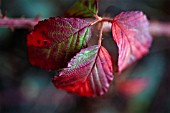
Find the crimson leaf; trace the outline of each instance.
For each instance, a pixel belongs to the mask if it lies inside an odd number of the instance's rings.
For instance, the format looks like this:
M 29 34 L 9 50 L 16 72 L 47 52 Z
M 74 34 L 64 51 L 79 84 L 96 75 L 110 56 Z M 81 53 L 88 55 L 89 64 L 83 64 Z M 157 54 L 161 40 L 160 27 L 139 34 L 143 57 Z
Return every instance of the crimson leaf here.
M 66 66 L 68 61 L 78 52 L 81 50 L 82 46 L 86 46 L 87 41 L 88 41 L 91 36 L 91 27 L 89 27 L 89 23 L 86 21 L 82 19 L 74 18 L 62 18 L 56 17 L 58 18 L 51 18 L 47 20 L 41 21 L 36 25 L 34 29 L 27 37 L 27 43 L 28 53 L 29 59 L 31 64 L 42 68 L 44 69 L 51 70 L 60 68 Z
M 128 79 L 123 81 L 119 81 L 119 82 L 116 87 L 117 87 L 118 92 L 122 93 L 124 95 L 129 97 L 134 96 L 142 92 L 148 85 L 148 80 L 144 78 L 137 78 L 133 79 Z
M 113 19 L 112 24 L 112 32 L 113 38 L 117 44 L 118 46 L 119 57 L 118 58 L 118 64 L 119 72 L 120 72 L 132 63 L 138 59 L 139 59 L 144 55 L 147 53 L 152 41 L 152 38 L 149 32 L 148 28 L 149 24 L 147 19 L 145 15 L 141 12 L 137 11 L 133 11 L 129 12 L 123 12 L 118 15 Z
M 74 5 L 74 6 L 69 9 L 66 13 L 65 16 L 68 17 L 77 17 L 82 18 L 93 17 L 94 14 L 96 14 L 98 9 L 96 8 L 98 7 L 97 4 L 97 0 L 78 0 Z
M 109 84 L 112 80 L 113 79 L 112 68 L 112 64 L 111 59 L 109 54 L 105 48 L 101 46 L 100 48 L 96 45 L 95 45 L 87 48 L 83 49 L 74 57 L 71 60 L 68 64 L 68 67 L 63 69 L 59 74 L 59 76 L 54 76 L 53 81 L 54 85 L 58 88 L 66 90 L 73 93 L 78 94 L 82 96 L 91 96 L 102 95 L 108 90 Z

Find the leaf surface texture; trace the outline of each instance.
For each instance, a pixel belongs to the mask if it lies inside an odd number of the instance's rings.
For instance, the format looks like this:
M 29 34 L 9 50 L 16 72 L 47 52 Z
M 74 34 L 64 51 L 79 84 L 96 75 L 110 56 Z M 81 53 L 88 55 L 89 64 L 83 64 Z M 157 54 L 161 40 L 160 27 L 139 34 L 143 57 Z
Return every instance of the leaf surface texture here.
M 118 53 L 119 55 L 118 58 L 118 71 L 120 72 L 135 61 L 139 59 L 144 55 L 147 54 L 152 41 L 152 38 L 149 32 L 149 23 L 146 17 L 142 12 L 136 11 L 132 11 L 128 12 L 123 12 L 118 15 L 113 19 L 112 26 L 112 33 L 114 41 L 117 43 L 119 51 L 118 49 Z
M 111 59 L 109 54 L 105 48 L 101 46 L 100 48 L 96 45 L 95 45 L 87 48 L 83 49 L 73 58 L 71 60 L 68 64 L 68 67 L 63 69 L 59 74 L 59 76 L 55 76 L 53 79 L 53 82 L 57 88 L 63 89 L 73 93 L 78 94 L 82 96 L 91 96 L 102 95 L 108 90 L 110 82 L 111 82 L 113 78 L 112 69 L 112 64 Z
M 36 25 L 34 29 L 27 37 L 27 42 L 28 54 L 30 62 L 32 65 L 40 67 L 44 69 L 51 70 L 58 69 L 63 67 L 67 65 L 67 63 L 76 53 L 80 51 L 82 47 L 85 47 L 88 41 L 91 36 L 91 27 L 87 26 L 90 24 L 88 22 L 82 19 L 74 18 L 65 18 L 55 17 L 57 18 L 52 18 L 42 21 L 41 21 Z
M 97 5 L 97 0 L 79 0 L 72 6 L 74 7 L 72 7 L 67 11 L 65 15 L 67 16 L 65 17 L 77 17 L 82 18 L 93 17 L 94 14 L 96 14 L 98 9 L 97 10 L 98 5 L 97 7 L 98 3 Z

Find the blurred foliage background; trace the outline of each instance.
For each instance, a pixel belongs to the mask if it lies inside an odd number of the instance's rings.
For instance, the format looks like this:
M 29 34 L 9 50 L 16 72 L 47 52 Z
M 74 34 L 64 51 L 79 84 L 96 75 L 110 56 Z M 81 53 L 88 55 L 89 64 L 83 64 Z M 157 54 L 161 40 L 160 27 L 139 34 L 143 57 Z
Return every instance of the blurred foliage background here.
M 82 97 L 56 89 L 51 82 L 51 77 L 53 74 L 44 70 L 40 69 L 29 64 L 27 55 L 26 42 L 26 36 L 30 31 L 23 29 L 16 29 L 12 31 L 8 28 L 0 28 L 0 113 L 170 113 L 170 63 L 170 37 L 160 36 L 154 36 L 152 46 L 150 49 L 150 53 L 125 70 L 121 75 L 116 75 L 114 80 L 111 85 L 108 92 L 104 96 L 92 98 Z M 57 16 L 63 16 L 65 11 L 74 4 L 75 0 L 0 0 L 0 8 L 3 13 L 7 12 L 7 16 L 13 18 L 19 17 L 32 18 L 36 17 L 38 14 L 42 18 L 47 18 Z M 170 1 L 168 0 L 99 0 L 99 14 L 102 15 L 108 14 L 112 16 L 117 12 L 116 8 L 123 10 L 141 10 L 146 14 L 151 21 L 153 20 L 166 22 L 170 22 L 170 6 L 169 8 Z

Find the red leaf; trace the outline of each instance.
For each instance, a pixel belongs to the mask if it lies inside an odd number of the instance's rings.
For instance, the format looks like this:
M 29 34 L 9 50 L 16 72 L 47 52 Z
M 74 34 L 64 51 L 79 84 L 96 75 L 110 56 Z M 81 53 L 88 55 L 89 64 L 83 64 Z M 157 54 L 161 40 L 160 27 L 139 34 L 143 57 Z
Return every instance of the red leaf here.
M 136 95 L 142 92 L 148 85 L 148 80 L 143 78 L 138 78 L 134 79 L 131 79 L 123 81 L 118 84 L 117 83 L 117 88 L 118 92 L 123 94 L 127 96 L 127 97 L 131 97 Z
M 91 31 L 88 22 L 82 19 L 74 18 L 62 18 L 56 17 L 58 18 L 51 18 L 47 20 L 41 21 L 36 25 L 34 29 L 27 37 L 28 56 L 31 64 L 48 70 L 61 68 L 67 65 L 67 63 L 75 54 L 81 50 L 82 46 L 86 46 L 87 41 L 88 41 L 91 36 Z
M 53 82 L 57 88 L 63 89 L 73 93 L 78 94 L 82 96 L 91 96 L 102 95 L 107 91 L 109 87 L 109 83 L 111 82 L 113 78 L 112 69 L 112 64 L 110 56 L 106 49 L 103 47 L 99 47 L 95 45 L 82 50 L 73 58 L 71 60 L 68 64 L 68 67 L 63 69 L 59 74 L 59 76 L 55 76 L 53 79 Z
M 123 12 L 118 15 L 113 19 L 112 26 L 112 32 L 113 38 L 117 44 L 119 49 L 118 65 L 119 71 L 120 72 L 135 61 L 139 59 L 144 55 L 148 53 L 148 48 L 150 47 L 152 40 L 152 38 L 149 32 L 148 28 L 149 24 L 147 19 L 145 15 L 141 12 L 137 11 L 132 11 L 130 12 Z

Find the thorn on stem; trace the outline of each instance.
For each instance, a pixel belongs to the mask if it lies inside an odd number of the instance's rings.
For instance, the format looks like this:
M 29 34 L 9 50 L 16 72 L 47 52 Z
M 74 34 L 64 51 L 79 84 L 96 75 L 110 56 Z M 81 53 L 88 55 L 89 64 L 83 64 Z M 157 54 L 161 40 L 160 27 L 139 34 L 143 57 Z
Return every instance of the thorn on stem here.
M 7 18 L 7 12 L 6 10 L 4 14 L 0 13 L 2 14 L 2 18 Z

